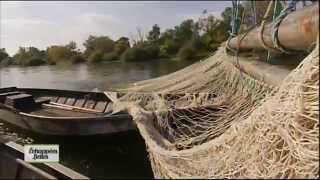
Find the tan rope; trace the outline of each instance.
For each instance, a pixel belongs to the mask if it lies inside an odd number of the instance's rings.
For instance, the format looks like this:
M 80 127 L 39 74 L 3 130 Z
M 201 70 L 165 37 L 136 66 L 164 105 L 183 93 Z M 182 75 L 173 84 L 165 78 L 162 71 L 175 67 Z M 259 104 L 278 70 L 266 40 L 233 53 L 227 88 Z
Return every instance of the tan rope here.
M 272 5 L 275 3 L 273 2 L 275 1 L 271 0 L 268 5 L 267 9 L 263 17 L 261 24 L 259 35 L 260 44 L 267 50 L 274 50 L 272 51 L 276 50 L 274 48 L 267 45 L 267 43 L 265 43 L 263 35 L 265 26 L 267 19 L 268 18 L 271 11 Z

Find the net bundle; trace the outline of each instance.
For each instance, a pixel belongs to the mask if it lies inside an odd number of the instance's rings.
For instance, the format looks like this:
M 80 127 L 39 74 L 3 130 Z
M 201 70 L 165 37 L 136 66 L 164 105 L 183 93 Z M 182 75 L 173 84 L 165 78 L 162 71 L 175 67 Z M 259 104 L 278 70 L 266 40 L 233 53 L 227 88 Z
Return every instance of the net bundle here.
M 216 54 L 207 59 L 176 72 L 162 77 L 137 83 L 125 89 L 119 89 L 114 106 L 115 110 L 126 110 L 131 114 L 146 144 L 155 177 L 160 178 L 296 178 L 319 178 L 319 51 L 317 46 L 283 81 L 280 87 L 272 86 L 264 82 L 263 77 L 245 72 L 233 62 L 233 57 L 227 55 L 224 49 L 218 50 Z

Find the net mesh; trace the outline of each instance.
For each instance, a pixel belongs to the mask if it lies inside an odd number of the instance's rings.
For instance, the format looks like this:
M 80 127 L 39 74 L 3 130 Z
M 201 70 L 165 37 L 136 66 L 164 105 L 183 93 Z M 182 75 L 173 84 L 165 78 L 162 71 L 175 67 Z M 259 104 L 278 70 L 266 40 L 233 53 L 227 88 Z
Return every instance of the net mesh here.
M 262 76 L 244 71 L 235 64 L 232 57 L 227 55 L 224 48 L 219 49 L 214 55 L 207 59 L 176 72 L 159 78 L 138 82 L 124 89 L 120 89 L 113 97 L 115 101 L 114 106 L 114 111 L 128 111 L 132 116 L 146 144 L 155 177 L 160 178 L 300 178 L 319 178 L 319 49 L 319 41 L 316 47 L 283 81 L 279 87 L 270 85 L 264 81 Z

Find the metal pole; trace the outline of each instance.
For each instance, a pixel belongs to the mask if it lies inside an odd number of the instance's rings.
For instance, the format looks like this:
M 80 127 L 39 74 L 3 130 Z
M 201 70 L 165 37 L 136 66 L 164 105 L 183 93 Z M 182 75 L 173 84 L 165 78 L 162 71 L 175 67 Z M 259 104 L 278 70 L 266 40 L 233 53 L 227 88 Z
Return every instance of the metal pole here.
M 319 30 L 319 3 L 315 3 L 315 4 L 293 12 L 285 17 L 280 25 L 278 32 L 278 37 L 281 45 L 288 49 L 297 50 L 297 51 L 306 50 L 316 41 Z M 243 34 L 233 38 L 229 41 L 229 46 L 234 49 L 239 49 L 240 52 L 249 51 L 254 49 L 259 50 L 264 50 L 264 46 L 260 43 L 259 32 L 260 27 L 257 27 L 248 33 L 244 36 Z M 265 25 L 265 29 L 263 33 L 263 38 L 265 42 L 268 46 L 273 47 L 272 36 L 272 24 L 270 23 Z M 239 46 L 240 39 L 241 41 Z

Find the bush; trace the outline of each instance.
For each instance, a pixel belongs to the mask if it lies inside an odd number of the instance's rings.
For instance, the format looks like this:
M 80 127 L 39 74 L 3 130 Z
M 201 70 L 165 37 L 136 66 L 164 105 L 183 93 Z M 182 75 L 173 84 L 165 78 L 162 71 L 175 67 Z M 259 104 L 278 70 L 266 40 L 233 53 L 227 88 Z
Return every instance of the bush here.
M 174 41 L 175 40 L 170 39 L 168 40 L 166 40 L 164 46 L 165 49 L 169 56 L 170 55 L 175 55 L 178 51 L 180 47 L 179 43 Z
M 178 53 L 178 57 L 183 60 L 191 60 L 195 58 L 196 56 L 197 50 L 195 45 L 194 42 L 190 42 L 186 44 L 182 47 L 180 49 Z
M 46 63 L 43 59 L 35 57 L 34 57 L 30 59 L 29 59 L 26 64 L 26 66 L 37 66 L 46 64 Z
M 128 49 L 122 54 L 121 59 L 125 61 L 141 61 L 146 60 L 155 59 L 159 57 L 159 51 L 160 53 L 159 47 L 152 45 L 140 45 Z
M 37 66 L 46 64 L 46 61 L 40 58 L 36 57 L 33 57 L 23 60 L 18 61 L 17 65 L 18 63 L 18 65 L 27 66 Z
M 103 53 L 100 51 L 96 51 L 94 52 L 89 56 L 88 61 L 91 63 L 97 63 L 103 60 L 102 57 L 103 59 Z
M 159 56 L 162 58 L 166 58 L 170 57 L 170 56 L 167 51 L 167 47 L 164 45 L 160 45 L 159 48 Z
M 53 61 L 47 60 L 48 65 L 56 65 L 57 63 Z
M 146 50 L 147 60 L 148 58 L 151 59 L 155 59 L 159 57 L 160 50 L 158 46 L 154 45 L 148 45 L 144 47 L 145 52 Z
M 106 53 L 104 54 L 102 59 L 104 60 L 102 61 L 109 61 L 118 60 L 119 58 L 117 53 L 115 52 L 108 52 L 110 53 Z
M 133 47 L 128 49 L 121 55 L 121 59 L 125 61 L 134 61 L 141 60 L 143 57 L 143 52 L 141 48 L 135 47 Z
M 10 57 L 8 57 L 4 58 L 0 63 L 0 66 L 5 66 L 16 65 L 17 64 L 15 60 L 14 59 Z
M 71 62 L 74 64 L 81 63 L 85 62 L 85 60 L 82 55 L 75 55 L 71 57 Z

